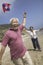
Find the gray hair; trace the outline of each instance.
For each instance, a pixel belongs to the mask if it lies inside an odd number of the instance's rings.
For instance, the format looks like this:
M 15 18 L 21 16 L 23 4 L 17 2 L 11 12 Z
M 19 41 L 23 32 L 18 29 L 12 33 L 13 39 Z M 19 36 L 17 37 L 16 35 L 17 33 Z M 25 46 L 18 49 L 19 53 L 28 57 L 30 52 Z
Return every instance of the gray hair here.
M 19 22 L 19 19 L 18 18 L 11 18 L 10 21 L 10 23 L 15 19 Z

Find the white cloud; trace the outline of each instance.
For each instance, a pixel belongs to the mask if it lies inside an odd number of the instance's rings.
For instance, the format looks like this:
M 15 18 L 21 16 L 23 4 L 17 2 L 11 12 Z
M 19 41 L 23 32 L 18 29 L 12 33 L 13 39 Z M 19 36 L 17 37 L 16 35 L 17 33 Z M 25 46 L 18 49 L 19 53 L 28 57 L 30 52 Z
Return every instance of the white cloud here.
M 16 0 L 0 0 L 0 14 L 2 11 L 2 3 L 6 3 L 6 2 L 11 4 Z

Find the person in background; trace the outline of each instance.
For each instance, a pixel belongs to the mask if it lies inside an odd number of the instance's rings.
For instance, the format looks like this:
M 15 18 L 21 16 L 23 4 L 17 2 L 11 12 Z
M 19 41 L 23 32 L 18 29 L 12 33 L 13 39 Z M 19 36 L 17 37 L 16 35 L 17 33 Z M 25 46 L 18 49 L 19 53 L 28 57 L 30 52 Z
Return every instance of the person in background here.
M 23 65 L 23 63 L 24 61 L 24 64 L 29 65 L 34 65 L 30 56 L 29 53 L 24 45 L 22 39 L 22 35 L 21 37 L 22 34 L 21 33 L 26 23 L 26 12 L 24 12 L 23 19 L 22 25 L 21 23 L 19 26 L 18 20 L 19 22 L 18 18 L 11 18 L 10 20 L 11 28 L 7 31 L 6 32 L 3 38 L 1 46 L 0 55 L 0 65 L 1 65 L 2 57 L 6 47 L 8 45 L 10 49 L 11 59 L 15 65 Z
M 40 52 L 41 50 L 38 39 L 36 32 L 41 30 L 33 30 L 35 29 L 31 26 L 28 28 L 30 29 L 25 31 L 29 34 L 30 34 L 32 43 L 33 43 L 34 51 L 35 49 L 36 51 L 37 47 Z

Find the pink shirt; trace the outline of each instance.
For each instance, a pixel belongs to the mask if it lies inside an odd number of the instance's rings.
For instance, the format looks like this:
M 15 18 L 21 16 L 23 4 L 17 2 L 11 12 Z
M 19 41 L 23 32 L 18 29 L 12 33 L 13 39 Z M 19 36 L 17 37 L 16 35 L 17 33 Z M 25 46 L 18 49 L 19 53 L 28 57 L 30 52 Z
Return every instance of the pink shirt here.
M 7 43 L 10 49 L 11 56 L 11 60 L 12 59 L 18 58 L 23 56 L 25 54 L 26 50 L 27 50 L 23 44 L 22 37 L 21 38 L 21 33 L 23 29 L 23 25 L 21 25 L 18 27 L 18 31 L 11 30 L 9 29 L 5 34 L 3 38 L 2 45 L 7 46 Z

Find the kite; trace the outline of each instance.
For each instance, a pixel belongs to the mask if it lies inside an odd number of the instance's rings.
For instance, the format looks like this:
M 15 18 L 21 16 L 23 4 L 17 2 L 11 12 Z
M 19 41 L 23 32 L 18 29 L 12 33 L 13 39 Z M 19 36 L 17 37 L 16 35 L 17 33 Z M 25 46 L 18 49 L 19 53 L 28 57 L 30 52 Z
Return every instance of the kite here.
M 2 7 L 4 14 L 6 11 L 10 11 L 10 5 L 12 5 L 8 3 L 4 3 L 3 2 Z

